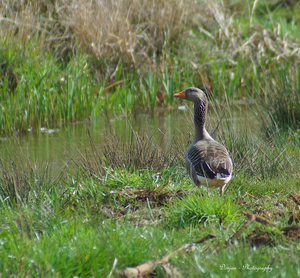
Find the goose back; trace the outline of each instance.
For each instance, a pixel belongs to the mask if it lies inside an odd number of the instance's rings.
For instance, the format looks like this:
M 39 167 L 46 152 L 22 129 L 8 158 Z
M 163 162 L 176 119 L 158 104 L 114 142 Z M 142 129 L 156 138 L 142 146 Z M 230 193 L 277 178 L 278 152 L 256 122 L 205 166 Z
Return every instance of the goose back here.
M 199 140 L 198 142 L 192 143 L 188 150 L 186 154 L 186 164 L 187 170 L 194 183 L 198 186 L 201 185 L 208 187 L 219 187 L 226 183 L 230 180 L 232 174 L 233 168 L 232 162 L 227 151 L 225 147 L 216 141 L 212 140 Z

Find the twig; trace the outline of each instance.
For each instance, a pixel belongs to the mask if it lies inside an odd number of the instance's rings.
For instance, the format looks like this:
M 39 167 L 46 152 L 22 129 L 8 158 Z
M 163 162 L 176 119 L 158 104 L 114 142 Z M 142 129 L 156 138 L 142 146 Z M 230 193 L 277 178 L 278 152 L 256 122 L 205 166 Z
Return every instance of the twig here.
M 289 195 L 293 200 L 296 204 L 296 205 L 300 206 L 300 201 L 296 195 L 291 193 Z
M 275 227 L 276 225 L 266 218 L 263 217 L 255 214 L 244 212 L 246 211 L 242 211 L 243 214 L 246 215 L 249 221 L 254 222 L 254 221 L 267 225 L 267 224 L 271 225 Z
M 203 238 L 193 242 L 195 244 L 200 244 L 208 240 L 216 237 L 216 235 L 212 234 L 211 234 L 207 235 L 207 236 Z
M 191 243 L 187 243 L 182 246 L 176 250 L 166 255 L 161 259 L 156 261 L 148 261 L 139 265 L 135 267 L 127 267 L 124 269 L 119 271 L 118 274 L 122 277 L 126 278 L 131 277 L 146 277 L 150 275 L 158 265 L 161 265 L 166 272 L 167 273 L 171 273 L 175 274 L 179 277 L 181 276 L 177 270 L 171 270 L 169 266 L 165 267 L 168 264 L 171 257 L 181 251 L 185 251 L 191 249 L 191 247 L 195 244 L 199 244 L 217 236 L 213 234 L 210 234 L 205 237 L 199 240 L 195 241 Z
M 258 200 L 258 198 L 247 192 L 245 194 L 252 198 L 256 200 Z
M 118 262 L 117 258 L 114 258 L 114 262 L 113 263 L 112 268 L 107 277 L 108 278 L 110 278 L 112 275 L 116 267 Z
M 111 88 L 119 84 L 121 84 L 125 81 L 124 80 L 120 80 L 116 82 L 115 82 L 112 84 L 104 88 L 104 91 L 106 91 Z
M 289 226 L 281 228 L 281 231 L 287 232 L 292 231 L 296 231 L 300 230 L 300 226 L 294 225 L 293 226 Z

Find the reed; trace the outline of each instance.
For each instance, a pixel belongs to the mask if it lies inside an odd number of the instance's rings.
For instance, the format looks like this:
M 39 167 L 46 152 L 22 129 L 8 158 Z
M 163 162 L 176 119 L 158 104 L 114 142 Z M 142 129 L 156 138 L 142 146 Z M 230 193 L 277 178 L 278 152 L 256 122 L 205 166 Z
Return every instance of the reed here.
M 270 68 L 274 72 L 274 76 L 286 75 L 287 80 L 294 80 L 294 74 L 288 67 L 295 68 L 299 58 L 298 45 L 299 33 L 298 22 L 294 16 L 298 5 L 277 6 L 271 2 L 266 4 L 273 8 L 263 13 L 265 6 L 258 1 L 238 2 L 208 1 L 201 4 L 171 0 L 160 3 L 146 0 L 129 2 L 109 1 L 92 2 L 88 1 L 70 1 L 31 1 L 28 5 L 13 1 L 2 1 L 0 7 L 1 19 L 1 62 L 0 73 L 1 94 L 0 133 L 10 133 L 17 131 L 25 131 L 88 118 L 96 118 L 100 115 L 115 113 L 129 115 L 144 111 L 155 113 L 158 108 L 165 107 L 170 108 L 174 106 L 173 93 L 189 86 L 206 87 L 220 101 L 224 101 L 226 97 L 232 100 L 240 100 L 246 97 L 258 99 L 267 91 L 278 92 L 285 90 L 297 91 L 294 87 L 283 87 L 284 82 L 272 84 L 265 83 L 265 79 L 270 80 Z M 297 118 L 295 107 L 289 105 L 291 117 Z M 268 100 L 267 105 L 277 105 Z M 293 93 L 296 101 L 298 95 Z M 273 25 L 269 25 L 271 17 Z
M 286 132 L 290 129 L 295 131 L 300 128 L 300 113 L 298 108 L 300 104 L 300 88 L 299 86 L 300 76 L 298 68 L 292 61 L 288 61 L 286 66 L 280 67 L 266 76 L 266 87 L 264 91 L 264 99 L 265 117 L 262 121 L 262 126 L 265 130 L 266 136 L 271 137 L 273 133 Z
M 28 150 L 25 150 L 20 147 L 19 142 L 17 138 L 13 138 L 8 144 L 7 149 L 9 153 L 10 160 L 7 161 L 0 157 L 0 201 L 13 206 L 15 205 L 20 206 L 25 203 L 30 203 L 34 197 L 34 193 L 42 191 L 47 192 L 55 182 L 55 177 L 50 166 L 50 163 L 46 162 L 33 162 L 29 154 Z

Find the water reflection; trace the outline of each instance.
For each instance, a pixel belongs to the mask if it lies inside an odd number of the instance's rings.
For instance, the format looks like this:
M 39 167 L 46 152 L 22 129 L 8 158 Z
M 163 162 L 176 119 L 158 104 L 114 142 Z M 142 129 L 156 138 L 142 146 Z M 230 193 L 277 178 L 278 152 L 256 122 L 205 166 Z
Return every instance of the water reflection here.
M 96 121 L 89 121 L 71 124 L 66 124 L 51 130 L 32 131 L 25 134 L 14 137 L 1 137 L 0 144 L 0 154 L 2 159 L 9 160 L 12 152 L 17 149 L 18 144 L 23 151 L 29 154 L 31 161 L 40 162 L 49 162 L 57 167 L 62 166 L 66 159 L 66 153 L 71 155 L 76 153 L 76 147 L 82 150 L 89 144 L 89 139 L 87 133 L 88 128 L 96 147 L 102 145 L 103 135 L 104 132 L 116 131 L 121 139 L 125 141 L 129 140 L 132 129 L 139 133 L 145 133 L 150 136 L 158 137 L 163 134 L 165 138 L 170 138 L 180 132 L 185 124 L 183 121 L 175 121 L 179 114 L 183 114 L 187 111 L 174 111 L 171 113 L 162 113 L 153 116 L 145 114 L 142 114 L 133 119 L 128 119 L 124 117 L 115 117 L 110 119 L 102 118 Z
M 56 169 L 61 167 L 66 161 L 68 157 L 77 154 L 76 147 L 83 152 L 85 147 L 90 145 L 87 133 L 87 129 L 89 129 L 92 139 L 96 147 L 103 146 L 103 140 L 105 140 L 104 132 L 116 131 L 120 139 L 125 142 L 130 139 L 132 129 L 139 133 L 146 133 L 148 136 L 158 140 L 161 148 L 164 148 L 172 138 L 180 136 L 182 140 L 183 144 L 182 148 L 185 149 L 194 133 L 193 120 L 193 107 L 186 109 L 177 109 L 170 112 L 164 111 L 155 115 L 141 114 L 134 118 L 128 119 L 124 117 L 117 116 L 109 119 L 105 118 L 100 118 L 96 121 L 88 121 L 71 124 L 67 124 L 57 127 L 52 130 L 32 131 L 24 135 L 20 135 L 16 137 L 2 137 L 0 141 L 0 154 L 2 159 L 9 160 L 13 151 L 17 149 L 17 143 L 24 152 L 28 152 L 31 161 L 41 163 L 49 162 Z M 216 115 L 215 111 L 212 107 L 208 119 L 208 130 L 214 135 L 213 131 L 219 126 L 221 117 L 223 121 L 231 121 L 230 125 L 238 125 L 239 120 L 246 117 L 233 113 L 227 114 L 224 118 L 224 112 L 222 117 Z

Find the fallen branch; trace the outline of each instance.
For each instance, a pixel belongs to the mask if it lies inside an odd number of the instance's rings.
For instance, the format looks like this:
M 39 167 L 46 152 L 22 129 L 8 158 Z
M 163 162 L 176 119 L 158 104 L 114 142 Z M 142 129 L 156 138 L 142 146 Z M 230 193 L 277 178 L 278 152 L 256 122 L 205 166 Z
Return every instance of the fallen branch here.
M 170 267 L 169 262 L 170 258 L 179 252 L 183 251 L 187 251 L 191 249 L 194 245 L 195 244 L 200 244 L 212 238 L 216 237 L 217 236 L 213 234 L 209 234 L 209 235 L 199 240 L 195 241 L 194 242 L 185 244 L 176 250 L 166 255 L 161 259 L 156 261 L 148 261 L 139 265 L 135 267 L 127 267 L 124 269 L 119 271 L 118 274 L 122 277 L 126 278 L 131 277 L 137 278 L 142 277 L 149 277 L 158 265 L 161 265 L 167 275 L 171 277 L 182 277 L 182 276 L 176 268 L 174 268 Z
M 242 211 L 243 214 L 247 216 L 247 217 L 250 222 L 254 222 L 255 221 L 261 223 L 265 225 L 269 224 L 270 225 L 275 226 L 277 225 L 273 223 L 269 220 L 268 219 L 258 215 L 250 213 L 248 213 L 244 211 Z

